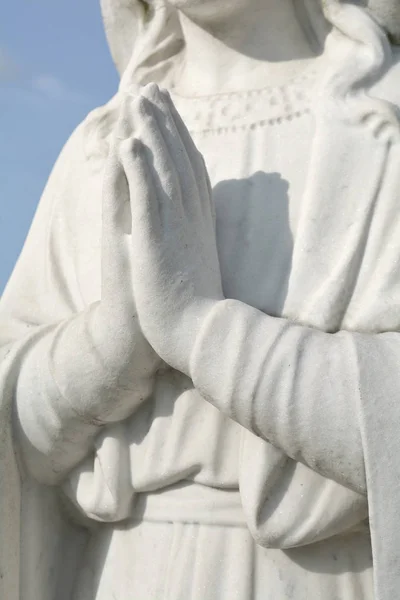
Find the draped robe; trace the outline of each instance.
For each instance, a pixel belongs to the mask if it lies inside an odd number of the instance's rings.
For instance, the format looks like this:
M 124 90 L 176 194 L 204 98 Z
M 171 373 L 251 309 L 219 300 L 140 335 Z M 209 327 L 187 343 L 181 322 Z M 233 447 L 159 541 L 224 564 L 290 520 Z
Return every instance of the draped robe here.
M 393 600 L 399 585 L 400 537 L 397 512 L 400 495 L 397 490 L 400 478 L 399 443 L 400 409 L 398 405 L 400 342 L 397 338 L 400 324 L 398 259 L 400 242 L 400 221 L 397 217 L 400 145 L 382 143 L 362 124 L 351 124 L 323 92 L 317 100 L 317 125 L 304 204 L 294 249 L 292 274 L 283 314 L 290 319 L 328 331 L 347 330 L 371 333 L 393 332 L 393 344 L 376 344 L 376 357 L 372 352 L 361 366 L 363 386 L 357 408 L 359 419 L 354 425 L 361 432 L 374 560 L 374 570 L 377 600 Z M 44 335 L 50 325 L 43 316 L 49 308 L 39 303 L 33 318 L 5 323 L 7 344 L 1 350 L 0 480 L 2 484 L 0 502 L 1 543 L 0 550 L 1 579 L 0 590 L 6 599 L 31 598 L 47 599 L 67 597 L 85 538 L 84 530 L 71 523 L 60 506 L 56 490 L 36 483 L 18 463 L 19 459 L 13 444 L 11 414 L 18 368 L 28 348 Z M 257 468 L 245 476 L 254 479 L 253 497 L 247 497 L 252 509 L 262 509 L 265 490 L 257 484 L 265 479 L 265 472 L 289 459 L 276 450 L 275 463 L 265 463 L 264 442 L 248 433 L 244 448 Z M 400 99 L 396 87 L 400 72 L 396 57 L 394 66 L 373 93 L 400 105 Z M 377 378 L 375 369 L 368 370 L 368 360 L 382 370 L 382 377 Z M 253 528 L 259 531 L 264 525 L 262 519 Z M 35 589 L 27 589 L 27 581 L 34 582 Z M 318 475 L 321 487 L 326 485 L 324 478 Z M 55 567 L 61 563 L 63 567 L 61 575 Z M 57 315 L 57 306 L 52 308 L 52 316 Z M 54 188 L 53 193 L 68 193 Z M 60 587 L 60 577 L 64 579 L 65 585 Z M 299 463 L 297 469 L 308 469 Z

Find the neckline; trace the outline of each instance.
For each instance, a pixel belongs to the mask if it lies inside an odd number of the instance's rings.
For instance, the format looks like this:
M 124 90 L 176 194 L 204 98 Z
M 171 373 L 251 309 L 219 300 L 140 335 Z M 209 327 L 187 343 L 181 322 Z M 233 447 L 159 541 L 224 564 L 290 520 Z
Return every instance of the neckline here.
M 194 102 L 198 103 L 203 102 L 213 102 L 227 100 L 236 98 L 241 99 L 254 96 L 267 95 L 274 93 L 272 92 L 287 90 L 294 87 L 299 87 L 307 81 L 312 81 L 316 76 L 320 66 L 321 60 L 321 55 L 313 60 L 299 72 L 296 73 L 285 81 L 279 84 L 272 84 L 259 88 L 241 89 L 223 92 L 218 92 L 210 94 L 191 95 L 179 93 L 173 88 L 168 89 L 172 99 L 181 102 Z
M 257 89 L 235 91 L 199 96 L 183 96 L 170 91 L 171 97 L 190 132 L 197 135 L 219 134 L 262 127 L 278 126 L 301 117 L 311 112 L 310 108 L 318 74 L 317 64 L 312 64 L 281 85 L 272 85 Z

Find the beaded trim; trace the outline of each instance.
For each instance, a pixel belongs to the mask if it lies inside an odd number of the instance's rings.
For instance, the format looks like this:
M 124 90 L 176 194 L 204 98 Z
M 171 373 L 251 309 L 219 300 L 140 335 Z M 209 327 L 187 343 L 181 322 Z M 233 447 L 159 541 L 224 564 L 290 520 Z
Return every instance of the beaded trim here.
M 189 130 L 194 133 L 205 133 L 209 132 L 222 133 L 239 129 L 253 129 L 266 126 L 275 126 L 287 121 L 290 121 L 310 112 L 311 94 L 314 82 L 309 73 L 283 86 L 266 88 L 241 92 L 224 93 L 219 95 L 189 98 L 171 93 L 171 97 Z

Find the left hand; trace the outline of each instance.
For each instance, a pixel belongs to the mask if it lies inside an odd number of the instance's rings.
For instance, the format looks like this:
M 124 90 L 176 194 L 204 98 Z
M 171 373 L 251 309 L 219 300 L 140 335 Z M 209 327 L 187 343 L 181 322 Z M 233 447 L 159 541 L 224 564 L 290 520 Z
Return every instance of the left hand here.
M 210 184 L 204 161 L 167 93 L 161 92 L 155 84 L 149 84 L 132 104 L 135 135 L 121 143 L 121 158 L 130 190 L 132 226 L 131 237 L 131 267 L 137 313 L 142 331 L 159 356 L 171 366 L 188 374 L 191 350 L 204 319 L 217 301 L 224 299 L 216 243 L 214 217 Z

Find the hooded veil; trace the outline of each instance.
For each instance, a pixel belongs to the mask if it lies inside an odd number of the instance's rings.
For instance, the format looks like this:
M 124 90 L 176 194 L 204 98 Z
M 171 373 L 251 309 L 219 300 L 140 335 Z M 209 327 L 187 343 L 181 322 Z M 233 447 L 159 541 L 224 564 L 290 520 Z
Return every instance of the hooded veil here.
M 100 0 L 106 36 L 114 63 L 122 79 L 122 86 L 128 78 L 139 84 L 159 80 L 169 68 L 172 59 L 182 48 L 184 43 L 176 9 L 172 7 L 164 0 L 150 0 L 146 2 L 139 0 Z M 309 38 L 315 45 L 321 47 L 324 41 L 329 25 L 323 14 L 319 0 L 296 0 L 295 5 L 299 19 Z

